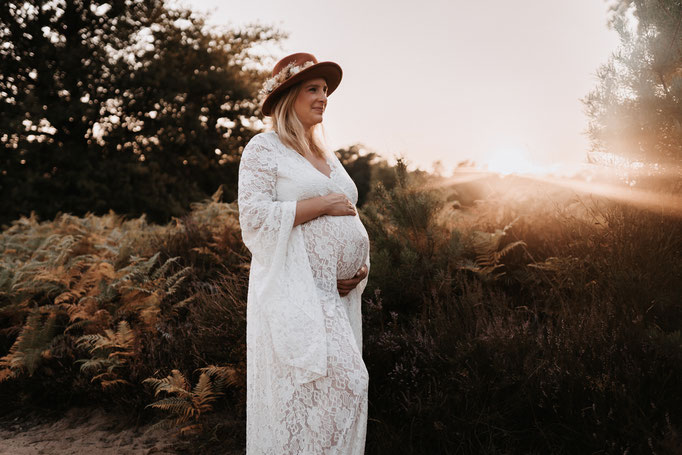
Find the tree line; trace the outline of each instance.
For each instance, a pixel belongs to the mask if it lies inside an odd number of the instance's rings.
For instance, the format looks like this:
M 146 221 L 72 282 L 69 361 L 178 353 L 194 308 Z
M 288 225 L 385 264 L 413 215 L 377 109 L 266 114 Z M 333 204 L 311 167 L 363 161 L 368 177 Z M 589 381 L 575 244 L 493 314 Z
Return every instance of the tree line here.
M 115 212 L 131 216 L 146 214 L 152 221 L 163 222 L 187 212 L 191 202 L 205 199 L 223 184 L 226 201 L 235 199 L 239 156 L 248 140 L 262 129 L 257 93 L 267 73 L 258 46 L 280 42 L 286 34 L 258 23 L 238 29 L 208 28 L 205 18 L 186 9 L 168 7 L 164 0 L 76 0 L 58 3 L 50 0 L 8 1 L 0 4 L 0 190 L 0 225 L 34 211 L 40 218 L 51 218 L 61 211 L 74 214 Z M 598 72 L 598 86 L 584 98 L 592 152 L 606 152 L 633 158 L 678 163 L 682 155 L 682 0 L 617 0 L 611 4 L 610 25 L 621 35 L 621 46 Z M 374 154 L 361 155 L 359 146 L 337 151 L 359 186 L 362 200 L 369 192 L 374 167 L 387 168 Z

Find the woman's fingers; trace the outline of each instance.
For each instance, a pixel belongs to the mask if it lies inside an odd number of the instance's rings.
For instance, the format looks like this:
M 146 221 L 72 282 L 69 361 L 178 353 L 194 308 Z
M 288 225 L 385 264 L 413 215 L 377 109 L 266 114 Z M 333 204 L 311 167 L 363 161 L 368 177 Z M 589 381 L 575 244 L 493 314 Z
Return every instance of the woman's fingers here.
M 337 280 L 337 288 L 341 297 L 345 296 L 351 291 L 366 277 L 368 273 L 367 266 L 363 265 L 358 271 L 354 277 L 349 279 L 341 280 Z
M 341 293 L 341 291 L 348 292 L 354 289 L 357 286 L 338 286 L 337 288 Z
M 352 288 L 356 286 L 363 279 L 354 277 L 354 278 L 349 279 L 345 280 L 338 280 L 337 282 L 337 286 L 346 287 L 350 287 Z
M 363 266 L 356 274 L 355 276 L 349 279 L 341 279 L 337 280 L 337 285 L 340 287 L 348 287 L 353 288 L 367 276 L 367 271 L 366 266 Z
M 328 206 L 326 213 L 327 215 L 336 216 L 343 216 L 354 215 L 356 214 L 356 210 L 352 202 L 342 193 L 330 193 L 330 194 L 323 196 L 327 202 Z

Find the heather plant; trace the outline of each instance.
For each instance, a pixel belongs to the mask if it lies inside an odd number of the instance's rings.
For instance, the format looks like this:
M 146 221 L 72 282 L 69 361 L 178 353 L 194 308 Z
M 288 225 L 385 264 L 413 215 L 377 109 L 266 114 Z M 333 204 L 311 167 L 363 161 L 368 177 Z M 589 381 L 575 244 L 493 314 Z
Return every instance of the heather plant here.
M 370 374 L 369 453 L 675 453 L 680 447 L 680 401 L 676 386 L 682 379 L 682 350 L 679 344 L 679 297 L 682 293 L 682 271 L 679 264 L 682 221 L 672 213 L 638 209 L 601 198 L 580 198 L 568 192 L 552 196 L 558 206 L 528 197 L 518 186 L 516 192 L 494 192 L 470 209 L 454 209 L 449 204 L 411 235 L 429 237 L 439 222 L 452 237 L 439 236 L 438 250 L 454 237 L 460 242 L 446 262 L 431 254 L 429 267 L 413 267 L 405 261 L 376 262 L 376 243 L 395 232 L 394 219 L 385 216 L 380 230 L 372 223 L 373 267 L 369 287 L 371 298 L 365 308 L 365 358 Z M 395 289 L 412 289 L 415 283 L 428 283 L 411 302 L 422 304 L 421 312 L 406 311 L 391 300 L 403 298 Z M 387 192 L 379 205 L 399 212 L 400 196 Z M 508 178 L 503 185 L 514 187 L 516 182 Z M 411 193 L 423 191 L 418 185 L 410 189 Z M 409 242 L 396 243 L 404 248 L 411 247 Z
M 400 159 L 396 166 L 396 185 L 389 190 L 379 183 L 375 189 L 375 196 L 362 211 L 362 217 L 372 243 L 371 270 L 369 288 L 382 290 L 388 311 L 415 312 L 421 311 L 432 292 L 436 292 L 442 281 L 447 280 L 450 273 L 459 266 L 463 244 L 459 232 L 446 230 L 438 223 L 436 218 L 443 203 L 442 195 L 436 190 L 419 190 L 415 183 L 420 177 L 408 172 L 404 162 Z M 401 282 L 401 287 L 393 286 L 394 282 Z

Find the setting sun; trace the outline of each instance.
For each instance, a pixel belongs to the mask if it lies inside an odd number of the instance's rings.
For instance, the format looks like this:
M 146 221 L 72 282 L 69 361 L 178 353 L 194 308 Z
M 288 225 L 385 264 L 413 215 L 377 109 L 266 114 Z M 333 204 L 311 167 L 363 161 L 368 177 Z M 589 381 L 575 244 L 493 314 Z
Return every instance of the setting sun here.
M 504 175 L 515 174 L 545 174 L 551 171 L 550 167 L 542 165 L 532 158 L 527 148 L 522 146 L 515 146 L 501 146 L 497 148 L 485 158 L 481 164 L 487 170 Z

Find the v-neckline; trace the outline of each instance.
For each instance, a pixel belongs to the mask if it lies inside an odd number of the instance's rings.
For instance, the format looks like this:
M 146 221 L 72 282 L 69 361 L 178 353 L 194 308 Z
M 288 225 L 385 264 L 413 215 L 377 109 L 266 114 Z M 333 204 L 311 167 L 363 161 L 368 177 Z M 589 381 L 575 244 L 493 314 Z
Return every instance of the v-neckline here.
M 289 150 L 294 153 L 306 162 L 311 167 L 317 172 L 328 180 L 332 180 L 332 176 L 334 169 L 330 159 L 325 155 L 325 161 L 328 166 L 330 170 L 328 175 L 327 175 L 319 169 L 311 162 L 301 154 L 287 146 L 283 144 L 277 132 L 273 131 L 282 145 Z
M 330 180 L 331 180 L 331 176 L 333 172 L 333 169 L 331 163 L 330 163 L 328 158 L 325 157 L 325 161 L 329 168 L 329 175 L 327 175 L 319 169 L 310 161 L 305 157 L 297 153 L 302 158 L 312 167 L 318 172 L 326 178 Z

